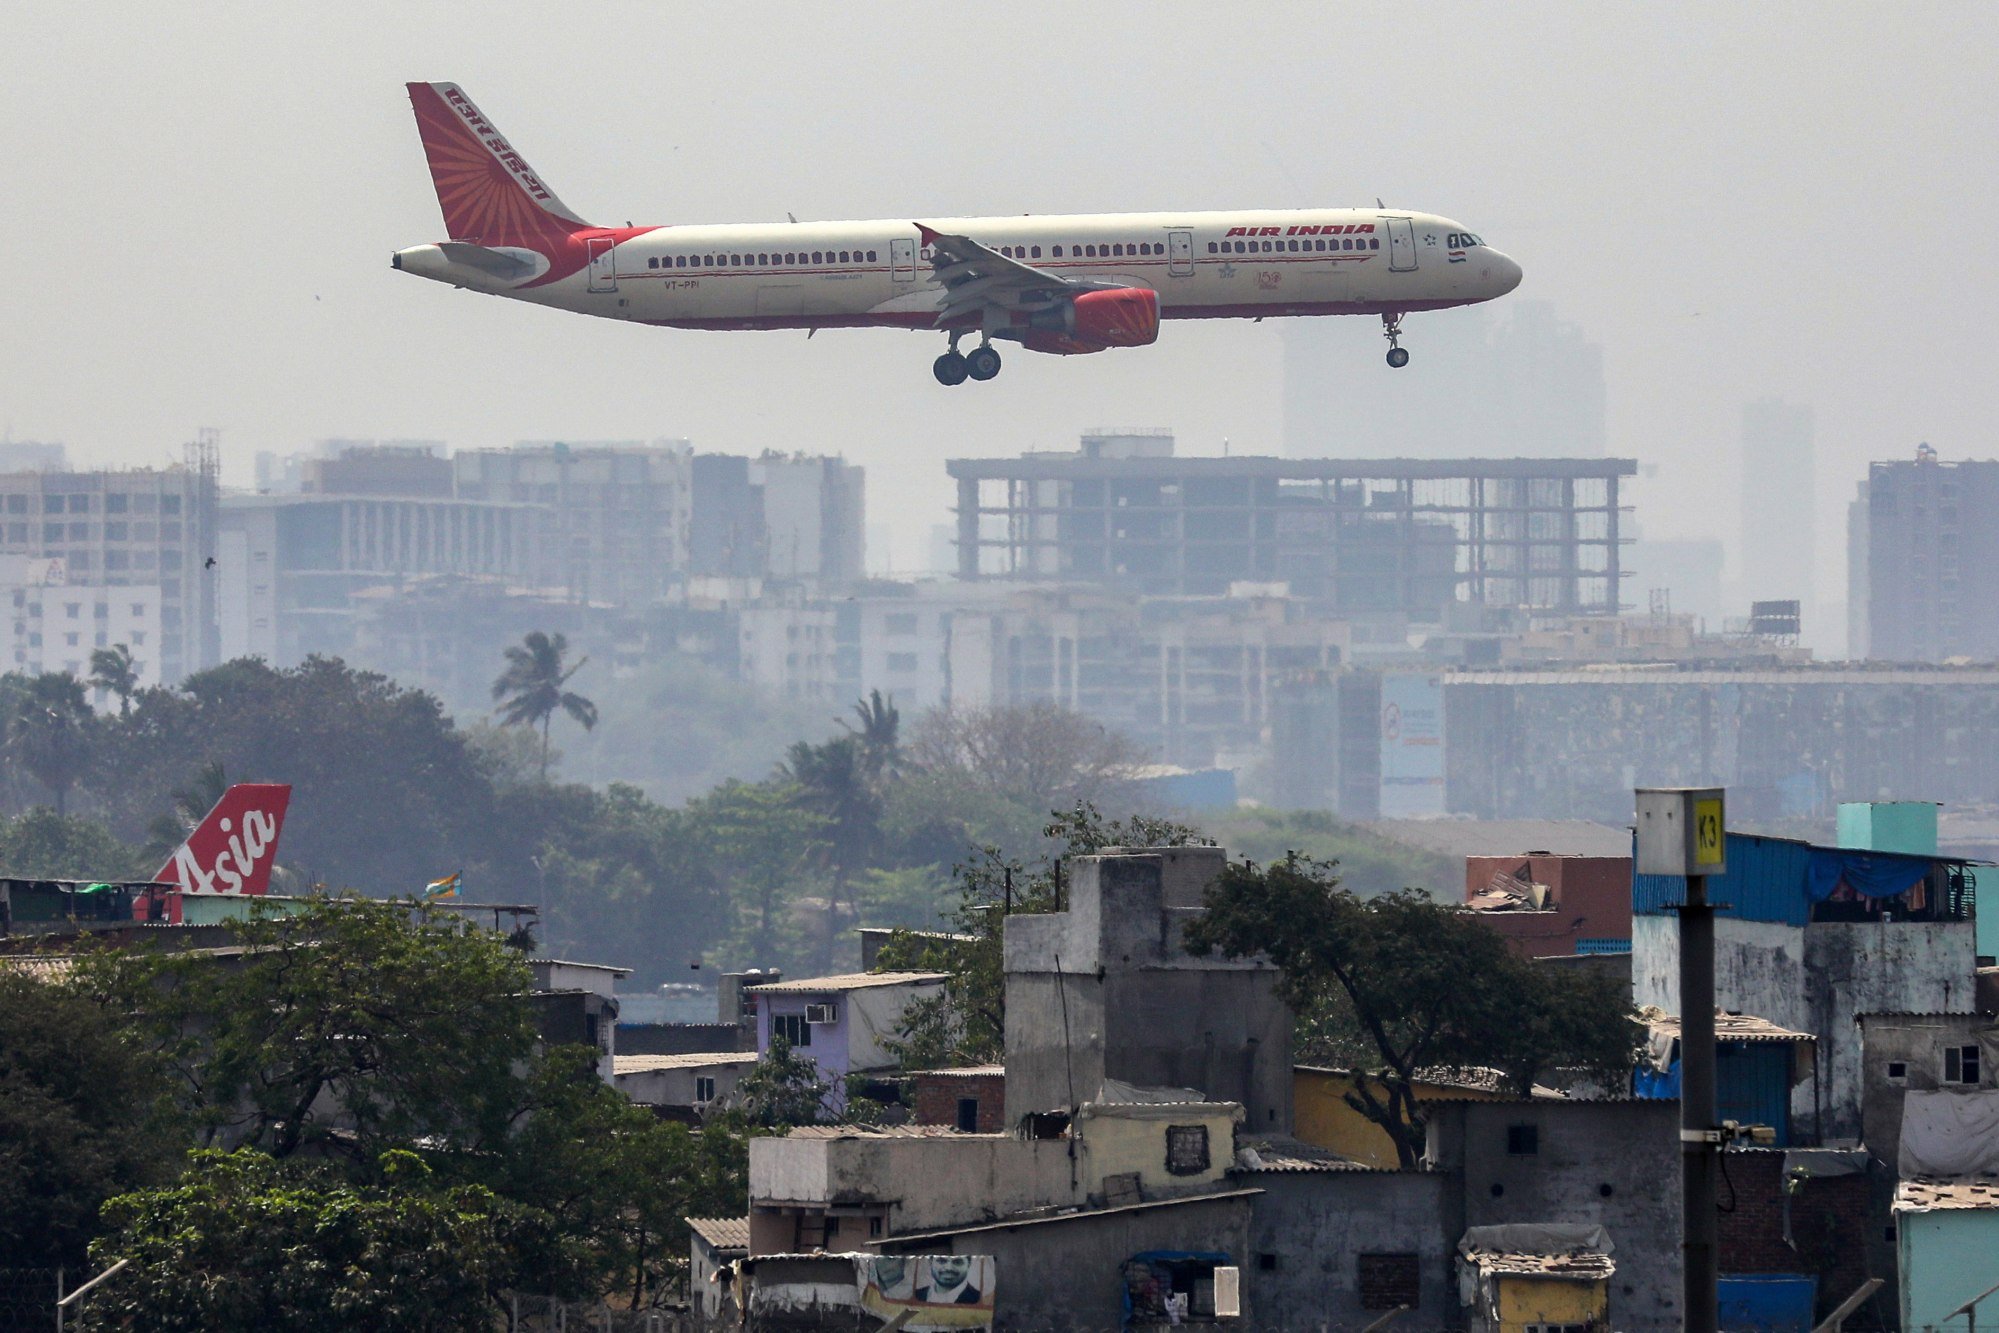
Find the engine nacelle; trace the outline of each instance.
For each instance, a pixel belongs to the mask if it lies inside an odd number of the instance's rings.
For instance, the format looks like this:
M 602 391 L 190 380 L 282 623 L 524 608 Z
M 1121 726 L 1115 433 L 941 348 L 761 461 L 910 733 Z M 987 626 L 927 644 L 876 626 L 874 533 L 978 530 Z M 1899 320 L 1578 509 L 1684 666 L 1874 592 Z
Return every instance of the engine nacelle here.
M 1084 292 L 1059 307 L 1034 314 L 1021 341 L 1029 350 L 1057 354 L 1088 354 L 1109 348 L 1147 346 L 1157 340 L 1160 322 L 1158 292 L 1143 287 Z

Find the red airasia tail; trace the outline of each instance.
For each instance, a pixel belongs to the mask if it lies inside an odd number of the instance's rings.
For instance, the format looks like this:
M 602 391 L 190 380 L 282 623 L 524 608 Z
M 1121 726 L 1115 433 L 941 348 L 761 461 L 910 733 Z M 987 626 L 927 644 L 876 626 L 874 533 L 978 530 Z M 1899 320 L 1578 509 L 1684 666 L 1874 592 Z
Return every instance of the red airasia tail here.
M 398 251 L 392 267 L 463 289 L 606 318 L 670 327 L 730 330 L 887 326 L 936 331 L 950 342 L 932 370 L 945 385 L 992 379 L 1002 367 L 996 340 L 1044 353 L 1077 354 L 1153 344 L 1165 319 L 1369 315 L 1381 319 L 1392 368 L 1410 360 L 1400 341 L 1404 314 L 1495 300 L 1520 284 L 1521 266 L 1461 224 L 1437 215 L 1383 207 L 1029 216 L 804 223 L 601 227 L 565 205 L 455 83 L 407 84 L 449 239 Z
M 239 784 L 231 786 L 198 826 L 153 877 L 156 882 L 180 885 L 184 893 L 265 896 L 291 791 L 288 784 Z

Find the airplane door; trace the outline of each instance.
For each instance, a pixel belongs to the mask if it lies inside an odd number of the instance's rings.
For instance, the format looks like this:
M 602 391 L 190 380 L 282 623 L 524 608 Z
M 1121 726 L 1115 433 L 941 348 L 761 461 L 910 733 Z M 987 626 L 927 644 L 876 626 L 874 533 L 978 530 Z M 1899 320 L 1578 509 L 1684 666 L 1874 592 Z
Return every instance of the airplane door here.
M 589 292 L 611 292 L 616 290 L 614 259 L 615 240 L 607 237 L 588 238 L 589 271 L 588 288 Z
M 1191 231 L 1171 231 L 1169 235 L 1169 275 L 1176 277 L 1192 276 L 1194 271 L 1193 246 Z
M 892 280 L 897 283 L 913 282 L 915 278 L 915 242 L 913 238 L 891 239 L 890 245 Z
M 1411 271 L 1417 268 L 1417 253 L 1413 232 L 1413 221 L 1408 218 L 1387 218 L 1386 222 L 1390 243 L 1390 270 L 1395 271 Z

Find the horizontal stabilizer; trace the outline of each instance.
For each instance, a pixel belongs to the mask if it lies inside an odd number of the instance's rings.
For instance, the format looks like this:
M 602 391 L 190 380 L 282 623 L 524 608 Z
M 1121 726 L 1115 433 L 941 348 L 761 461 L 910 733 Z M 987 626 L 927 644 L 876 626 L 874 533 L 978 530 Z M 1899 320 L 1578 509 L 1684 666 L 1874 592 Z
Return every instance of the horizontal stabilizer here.
M 486 247 L 463 242 L 443 242 L 436 247 L 449 262 L 478 270 L 500 280 L 510 281 L 531 276 L 536 272 L 536 265 L 515 255 Z

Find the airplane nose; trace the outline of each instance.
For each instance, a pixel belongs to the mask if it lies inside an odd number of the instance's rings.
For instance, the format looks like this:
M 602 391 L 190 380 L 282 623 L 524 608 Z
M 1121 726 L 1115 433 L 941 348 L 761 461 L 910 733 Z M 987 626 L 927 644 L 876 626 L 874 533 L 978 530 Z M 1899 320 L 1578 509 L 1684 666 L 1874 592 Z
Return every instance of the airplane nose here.
M 1487 268 L 1495 297 L 1509 293 L 1519 286 L 1523 277 L 1523 271 L 1519 263 L 1503 253 L 1494 251 L 1490 253 Z

